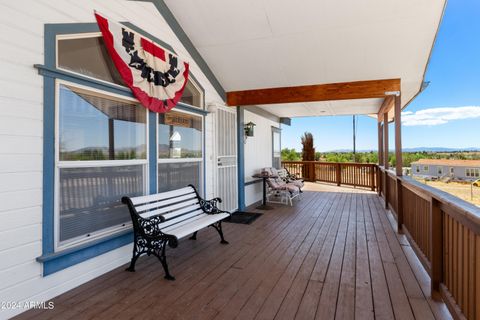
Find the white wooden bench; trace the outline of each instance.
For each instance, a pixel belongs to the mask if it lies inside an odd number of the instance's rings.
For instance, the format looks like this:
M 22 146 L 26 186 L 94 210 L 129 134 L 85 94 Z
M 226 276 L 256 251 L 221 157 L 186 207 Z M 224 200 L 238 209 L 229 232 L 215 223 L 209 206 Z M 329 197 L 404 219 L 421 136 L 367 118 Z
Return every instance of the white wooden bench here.
M 159 259 L 165 271 L 165 278 L 169 280 L 176 280 L 169 272 L 165 252 L 167 243 L 172 248 L 179 246 L 177 241 L 193 233 L 190 239 L 196 240 L 197 231 L 210 226 L 216 229 L 220 236 L 222 244 L 229 244 L 224 238 L 221 224 L 224 219 L 229 217 L 230 213 L 218 209 L 217 204 L 222 201 L 219 197 L 211 200 L 205 200 L 200 197 L 194 186 L 190 185 L 184 188 L 151 195 L 135 197 L 123 197 L 122 202 L 128 206 L 134 229 L 134 241 L 133 254 L 130 265 L 127 270 L 131 272 L 135 271 L 135 263 L 142 254 L 153 255 Z

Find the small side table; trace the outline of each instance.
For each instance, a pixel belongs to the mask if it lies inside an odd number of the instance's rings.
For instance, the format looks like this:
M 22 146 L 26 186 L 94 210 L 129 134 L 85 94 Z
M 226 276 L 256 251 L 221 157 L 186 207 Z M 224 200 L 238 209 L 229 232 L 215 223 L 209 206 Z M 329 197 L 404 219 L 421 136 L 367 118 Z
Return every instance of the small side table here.
M 263 180 L 263 194 L 262 205 L 255 207 L 260 210 L 270 210 L 274 209 L 274 207 L 267 205 L 267 194 L 266 196 L 267 190 L 267 184 L 266 180 L 269 178 L 277 178 L 277 176 L 269 175 L 256 174 L 251 177 L 256 178 L 258 178 Z

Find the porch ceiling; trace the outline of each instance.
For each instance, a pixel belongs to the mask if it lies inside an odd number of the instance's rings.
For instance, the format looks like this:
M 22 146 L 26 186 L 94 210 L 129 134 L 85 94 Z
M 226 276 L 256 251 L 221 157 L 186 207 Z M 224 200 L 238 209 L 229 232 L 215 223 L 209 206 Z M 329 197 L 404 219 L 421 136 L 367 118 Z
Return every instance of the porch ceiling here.
M 367 0 L 363 1 L 347 0 L 305 0 L 301 2 L 286 0 L 233 0 L 229 1 L 213 0 L 164 0 L 171 11 L 221 83 L 226 91 L 234 91 L 368 80 L 401 78 L 402 108 L 419 92 L 435 37 L 442 16 L 445 0 L 429 0 L 425 1 L 411 0 Z M 368 114 L 377 112 L 382 104 L 381 99 L 365 99 L 353 101 L 337 101 L 272 105 L 260 107 L 276 115 L 290 117 L 341 114 Z

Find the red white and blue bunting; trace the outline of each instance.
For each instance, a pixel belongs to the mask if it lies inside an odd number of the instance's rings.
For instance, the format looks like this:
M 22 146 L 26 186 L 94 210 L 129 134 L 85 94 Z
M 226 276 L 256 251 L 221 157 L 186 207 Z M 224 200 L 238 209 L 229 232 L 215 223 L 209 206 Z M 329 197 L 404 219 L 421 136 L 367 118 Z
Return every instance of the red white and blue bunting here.
M 109 54 L 125 83 L 130 89 L 143 106 L 154 112 L 165 113 L 174 107 L 180 99 L 188 79 L 189 66 L 187 62 L 181 61 L 176 55 L 134 31 L 118 23 L 113 22 L 96 12 L 95 16 Z

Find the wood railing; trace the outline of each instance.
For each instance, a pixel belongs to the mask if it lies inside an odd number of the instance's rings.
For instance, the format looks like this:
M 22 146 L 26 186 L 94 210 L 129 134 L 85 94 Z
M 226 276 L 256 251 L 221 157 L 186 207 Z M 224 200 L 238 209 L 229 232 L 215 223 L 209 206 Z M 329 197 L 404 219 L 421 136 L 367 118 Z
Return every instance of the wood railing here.
M 282 161 L 282 167 L 287 169 L 290 173 L 295 175 L 308 181 L 319 181 L 323 182 L 334 183 L 338 185 L 346 185 L 369 188 L 375 191 L 377 184 L 377 165 L 373 164 L 357 163 L 339 163 L 312 161 Z
M 379 167 L 378 173 L 379 183 L 379 192 L 385 201 L 386 207 L 392 211 L 397 221 L 399 232 L 403 232 L 409 240 L 417 256 L 430 275 L 432 296 L 443 298 L 454 317 L 458 319 L 480 319 L 480 208 L 442 191 L 420 183 L 408 177 L 397 177 L 394 172 Z

